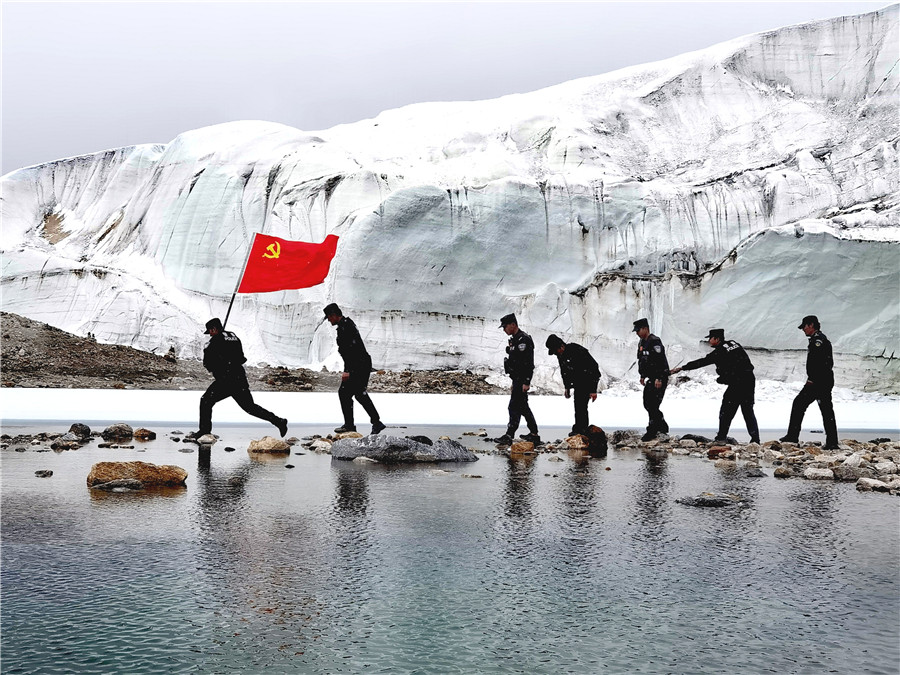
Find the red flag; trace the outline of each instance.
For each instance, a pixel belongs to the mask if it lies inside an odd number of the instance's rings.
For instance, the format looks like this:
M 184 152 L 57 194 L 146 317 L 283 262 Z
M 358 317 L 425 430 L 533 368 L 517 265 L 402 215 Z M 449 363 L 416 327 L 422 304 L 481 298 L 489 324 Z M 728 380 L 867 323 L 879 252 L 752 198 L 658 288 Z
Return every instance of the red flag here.
M 237 293 L 257 293 L 310 287 L 322 283 L 328 275 L 331 262 L 335 255 L 338 239 L 336 235 L 328 235 L 321 244 L 287 240 L 257 233 L 254 239 L 247 264 Z

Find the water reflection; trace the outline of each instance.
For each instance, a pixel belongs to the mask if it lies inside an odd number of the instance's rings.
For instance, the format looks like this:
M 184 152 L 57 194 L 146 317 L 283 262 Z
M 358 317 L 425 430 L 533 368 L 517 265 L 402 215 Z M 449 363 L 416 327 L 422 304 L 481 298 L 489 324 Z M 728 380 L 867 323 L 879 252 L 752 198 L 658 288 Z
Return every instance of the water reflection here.
M 520 521 L 527 520 L 533 516 L 532 500 L 533 496 L 533 484 L 535 461 L 536 455 L 515 455 L 509 457 L 507 464 L 506 483 L 503 494 L 504 500 L 504 512 L 507 517 Z
M 665 524 L 665 514 L 669 507 L 669 503 L 672 498 L 670 481 L 668 475 L 668 456 L 666 452 L 647 451 L 643 453 L 644 459 L 633 488 L 633 507 L 635 519 L 639 529 L 637 535 L 640 539 L 653 540 L 660 540 Z
M 332 467 L 335 478 L 333 508 L 336 515 L 365 515 L 369 502 L 368 471 L 355 466 L 349 462 L 342 462 L 332 461 Z
M 742 478 L 696 459 L 617 452 L 604 461 L 573 454 L 558 464 L 545 456 L 483 457 L 474 471 L 484 479 L 463 479 L 470 466 L 399 468 L 338 462 L 315 454 L 296 458 L 296 470 L 284 470 L 282 461 L 256 462 L 244 453 L 198 452 L 186 489 L 175 499 L 126 495 L 87 496 L 83 476 L 104 453 L 89 449 L 62 455 L 52 482 L 33 477 L 51 455 L 3 455 L 3 672 L 363 672 L 369 670 L 400 672 L 884 672 L 898 663 L 898 608 L 885 600 L 898 597 L 897 508 L 885 495 L 859 495 L 852 485 Z M 748 509 L 699 509 L 675 504 L 675 498 L 707 491 L 752 495 Z M 162 443 L 150 461 L 195 460 Z

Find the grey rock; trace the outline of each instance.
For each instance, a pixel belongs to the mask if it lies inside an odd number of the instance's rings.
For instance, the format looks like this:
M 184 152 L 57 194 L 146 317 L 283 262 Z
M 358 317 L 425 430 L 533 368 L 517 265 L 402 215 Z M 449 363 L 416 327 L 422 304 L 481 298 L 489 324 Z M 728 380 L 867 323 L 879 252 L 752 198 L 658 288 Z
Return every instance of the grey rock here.
M 130 440 L 133 436 L 133 429 L 130 425 L 123 423 L 118 423 L 106 427 L 101 434 L 102 438 L 106 441 L 125 441 Z
M 701 435 L 691 434 L 686 434 L 680 437 L 683 440 L 691 440 L 697 443 L 704 443 L 708 444 L 713 442 L 713 439 Z
M 815 468 L 811 467 L 805 469 L 803 473 L 803 477 L 809 480 L 833 480 L 835 476 L 833 470 L 828 468 Z
M 867 478 L 860 478 L 856 484 L 856 489 L 859 491 L 882 491 L 886 492 L 891 489 L 890 485 L 885 482 L 879 480 Z
M 331 448 L 332 458 L 342 460 L 353 460 L 359 457 L 367 457 L 384 463 L 439 462 L 477 461 L 477 456 L 458 442 L 451 440 L 437 440 L 431 446 L 406 438 L 384 435 L 378 435 L 354 439 L 349 438 L 336 441 Z
M 51 470 L 39 470 L 35 471 L 35 477 L 46 478 L 50 477 L 53 475 L 53 471 Z
M 123 492 L 143 490 L 145 485 L 140 481 L 135 479 L 116 479 L 107 482 L 92 486 L 91 489 L 95 489 L 112 492 Z
M 835 480 L 844 481 L 856 481 L 861 478 L 875 478 L 875 473 L 870 468 L 842 465 L 836 467 L 832 470 L 834 474 Z
M 90 427 L 82 423 L 74 423 L 70 426 L 69 433 L 74 435 L 80 440 L 86 440 L 90 438 L 92 433 Z
M 685 497 L 674 500 L 678 503 L 689 506 L 702 507 L 713 507 L 715 508 L 737 506 L 744 503 L 742 499 L 735 495 L 708 493 L 704 493 L 695 497 Z

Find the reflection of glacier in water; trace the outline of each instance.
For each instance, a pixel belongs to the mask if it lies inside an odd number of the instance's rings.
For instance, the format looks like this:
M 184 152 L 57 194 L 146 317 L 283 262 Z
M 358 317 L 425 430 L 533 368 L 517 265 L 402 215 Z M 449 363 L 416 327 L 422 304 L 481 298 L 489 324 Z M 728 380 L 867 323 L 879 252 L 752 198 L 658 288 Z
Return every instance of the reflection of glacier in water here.
M 103 341 L 198 356 L 204 320 L 223 313 L 243 265 L 253 231 L 312 242 L 336 233 L 341 240 L 327 284 L 309 289 L 238 297 L 230 325 L 241 336 L 251 362 L 337 367 L 333 330 L 322 320 L 321 307 L 334 299 L 357 321 L 378 368 L 460 368 L 497 370 L 504 338 L 497 319 L 511 310 L 540 345 L 551 331 L 592 348 L 607 376 L 624 377 L 635 357 L 631 321 L 644 315 L 674 354 L 694 358 L 698 338 L 717 325 L 751 351 L 759 378 L 799 380 L 805 341 L 795 327 L 802 315 L 817 314 L 836 349 L 838 384 L 890 393 L 900 386 L 900 275 L 897 149 L 897 4 L 872 13 L 794 26 L 742 38 L 668 60 L 568 82 L 543 90 L 486 101 L 418 104 L 314 133 L 266 122 L 237 122 L 185 132 L 168 144 L 133 146 L 26 168 L 3 177 L 2 282 L 4 309 Z M 534 378 L 539 387 L 553 382 L 553 362 L 543 360 Z
M 546 455 L 517 461 L 491 455 L 474 464 L 406 467 L 360 465 L 311 454 L 255 460 L 242 449 L 263 427 L 227 427 L 211 454 L 178 452 L 186 447 L 164 437 L 131 451 L 86 447 L 68 453 L 2 452 L 2 646 L 5 671 L 54 672 L 353 672 L 389 670 L 397 672 L 893 672 L 900 657 L 898 502 L 888 495 L 857 493 L 852 484 L 736 478 L 701 460 L 613 453 L 605 460 L 551 462 Z M 190 471 L 184 490 L 131 495 L 89 493 L 84 480 L 92 462 L 114 459 L 177 464 Z M 739 494 L 750 501 L 743 509 L 696 509 L 674 501 L 705 491 Z M 33 477 L 41 467 L 55 471 L 49 480 Z M 434 437 L 442 430 L 415 428 Z

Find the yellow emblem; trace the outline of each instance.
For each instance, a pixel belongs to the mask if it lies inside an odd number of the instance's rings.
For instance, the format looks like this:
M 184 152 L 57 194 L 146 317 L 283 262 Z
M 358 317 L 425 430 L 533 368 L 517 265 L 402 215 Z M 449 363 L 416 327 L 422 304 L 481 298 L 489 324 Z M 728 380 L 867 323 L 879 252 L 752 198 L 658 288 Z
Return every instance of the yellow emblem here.
M 280 257 L 280 242 L 275 242 L 268 245 L 266 249 L 267 253 L 263 253 L 263 257 L 272 259 L 276 259 Z

